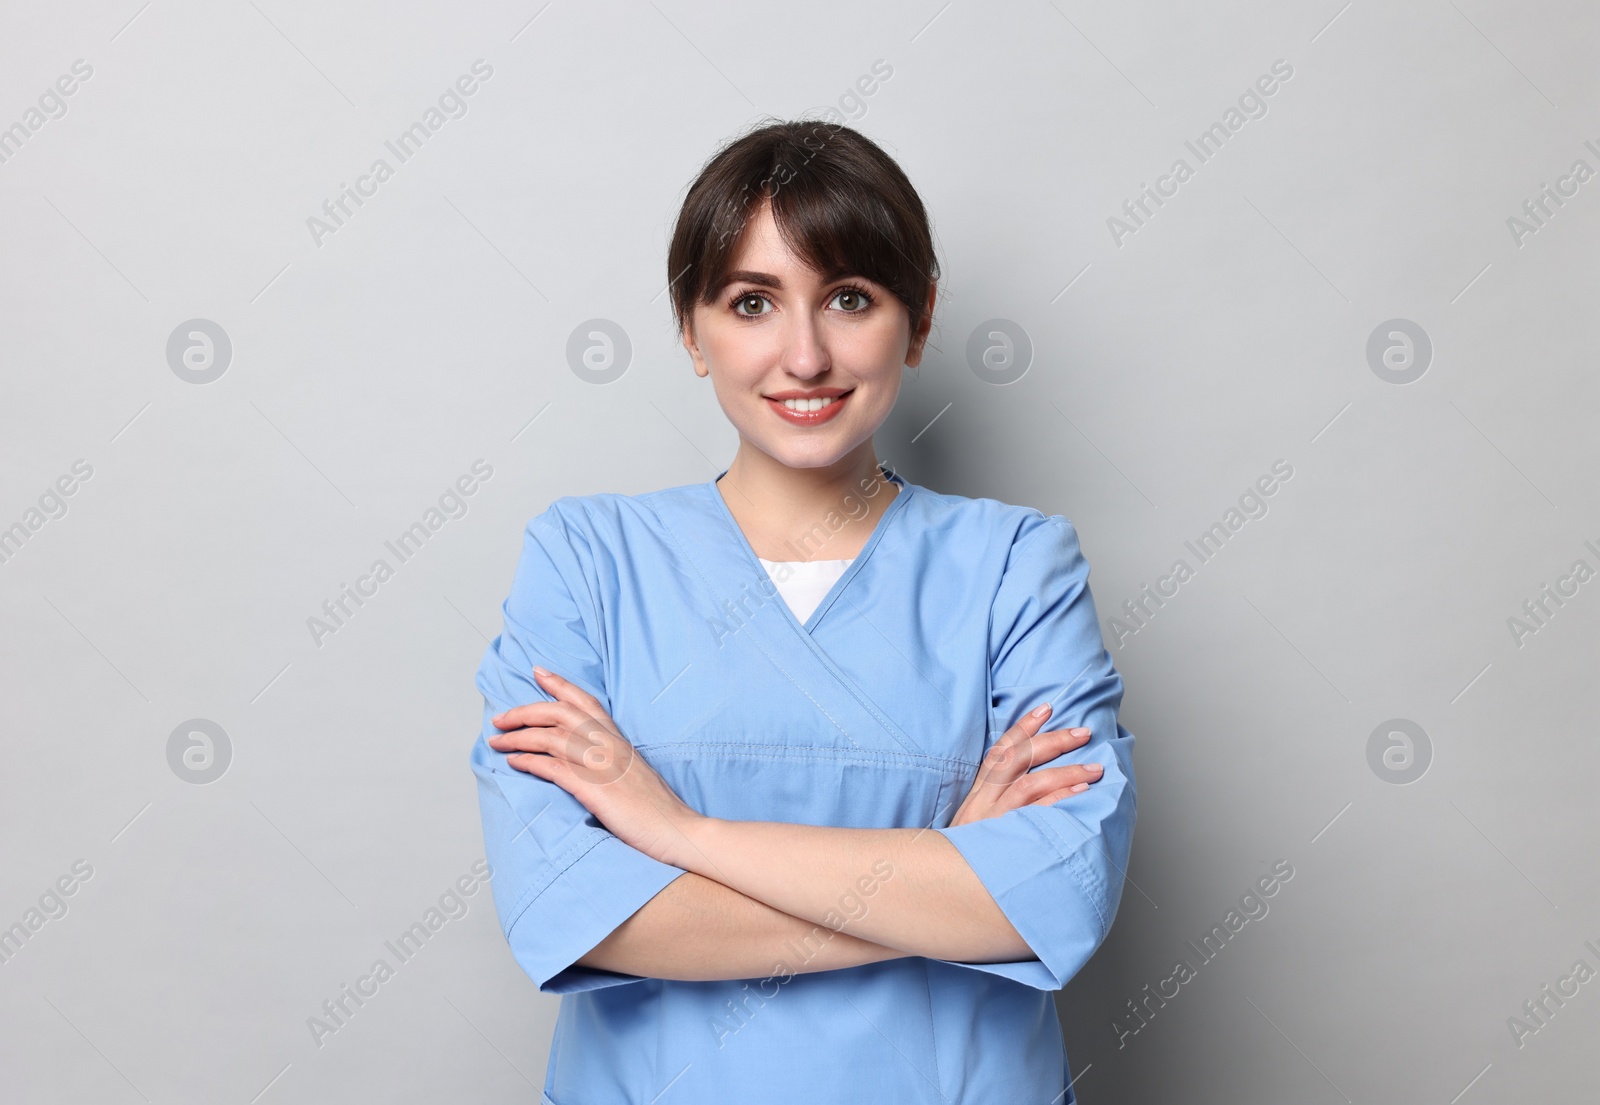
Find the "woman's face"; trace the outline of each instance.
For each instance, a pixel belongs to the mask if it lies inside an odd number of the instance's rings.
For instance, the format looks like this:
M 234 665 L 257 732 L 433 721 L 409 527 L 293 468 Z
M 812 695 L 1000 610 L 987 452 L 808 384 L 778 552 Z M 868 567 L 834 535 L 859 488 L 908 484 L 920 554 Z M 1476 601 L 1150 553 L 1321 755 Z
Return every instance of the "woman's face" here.
M 849 275 L 825 282 L 785 245 L 765 202 L 751 219 L 731 267 L 731 281 L 717 291 L 712 305 L 697 304 L 683 338 L 699 376 L 711 376 L 719 403 L 744 440 L 791 468 L 832 466 L 867 441 L 886 419 L 899 393 L 903 366 L 917 366 L 931 323 L 933 291 L 920 333 L 912 335 L 908 310 L 883 286 Z

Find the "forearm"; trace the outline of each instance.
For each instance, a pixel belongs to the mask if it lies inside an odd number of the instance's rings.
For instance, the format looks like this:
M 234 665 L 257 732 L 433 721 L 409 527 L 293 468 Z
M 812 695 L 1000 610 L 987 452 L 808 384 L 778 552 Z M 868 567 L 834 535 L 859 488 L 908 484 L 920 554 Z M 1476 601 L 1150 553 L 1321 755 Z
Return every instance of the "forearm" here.
M 692 981 L 757 978 L 831 970 L 902 957 L 905 953 L 789 914 L 692 871 L 677 878 L 577 962 L 584 966 L 644 977 Z
M 702 818 L 689 826 L 677 864 L 791 916 L 834 929 L 845 923 L 856 937 L 910 954 L 959 962 L 1010 962 L 1034 959 L 1033 952 L 1011 924 L 960 852 L 942 834 L 926 829 L 853 829 L 795 824 Z

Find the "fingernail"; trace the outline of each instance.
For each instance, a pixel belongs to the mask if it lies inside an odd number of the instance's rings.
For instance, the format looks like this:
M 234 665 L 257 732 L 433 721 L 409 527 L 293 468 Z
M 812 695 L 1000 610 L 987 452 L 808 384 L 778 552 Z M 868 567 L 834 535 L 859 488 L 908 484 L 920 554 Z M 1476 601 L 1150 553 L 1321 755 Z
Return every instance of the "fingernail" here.
M 532 668 L 535 674 L 543 676 L 550 676 L 552 673 L 537 665 Z
M 1031 716 L 1036 717 L 1043 717 L 1049 712 L 1050 708 L 1049 704 L 1044 704 L 1033 710 Z
M 1087 728 L 1074 728 L 1069 731 L 1072 735 L 1079 736 L 1083 736 L 1090 735 L 1091 731 Z
M 1103 771 L 1103 766 L 1098 763 L 1091 763 L 1086 765 L 1085 764 L 1087 770 L 1096 771 Z
M 1070 788 L 1070 792 L 1075 793 L 1079 793 L 1087 789 L 1088 789 L 1089 783 L 1079 783 Z

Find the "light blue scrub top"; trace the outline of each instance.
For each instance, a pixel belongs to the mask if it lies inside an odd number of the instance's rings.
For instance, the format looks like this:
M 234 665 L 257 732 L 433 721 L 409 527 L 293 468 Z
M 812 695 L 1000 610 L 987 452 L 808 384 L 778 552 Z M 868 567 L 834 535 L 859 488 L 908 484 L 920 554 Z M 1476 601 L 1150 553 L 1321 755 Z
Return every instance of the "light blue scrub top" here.
M 1132 737 L 1117 721 L 1123 683 L 1104 647 L 1074 525 L 1035 509 L 938 493 L 887 473 L 900 487 L 865 546 L 804 624 L 793 617 L 711 481 L 637 495 L 562 497 L 529 523 L 500 634 L 488 649 L 475 678 L 486 705 L 472 757 L 496 907 L 514 958 L 543 992 L 562 994 L 543 1098 L 554 1105 L 798 1105 L 940 1103 L 1075 1105 L 1054 997 L 1101 945 L 1118 909 L 1135 819 Z M 537 663 L 594 693 L 641 754 L 688 805 L 715 818 L 869 828 L 934 827 L 960 851 L 1037 958 L 987 965 L 912 958 L 799 975 L 807 947 L 775 947 L 770 977 L 712 982 L 664 981 L 573 965 L 682 872 L 622 843 L 559 786 L 513 768 L 487 744 L 497 712 L 548 697 L 531 679 Z M 1028 710 L 1048 700 L 1054 708 L 1046 729 L 1091 728 L 1091 742 L 1049 764 L 1100 762 L 1105 775 L 1082 794 L 949 828 L 987 748 Z M 846 923 L 872 903 L 842 887 L 840 917 Z M 820 521 L 819 540 L 844 520 Z

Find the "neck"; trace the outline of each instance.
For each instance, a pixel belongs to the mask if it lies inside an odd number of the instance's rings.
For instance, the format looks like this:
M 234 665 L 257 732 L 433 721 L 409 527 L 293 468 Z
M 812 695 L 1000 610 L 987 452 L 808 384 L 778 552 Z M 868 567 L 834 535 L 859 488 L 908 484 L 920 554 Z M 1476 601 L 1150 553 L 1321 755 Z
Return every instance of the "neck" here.
M 870 439 L 832 465 L 794 469 L 744 441 L 717 487 L 734 518 L 759 557 L 775 561 L 847 559 L 859 554 L 899 487 L 882 475 Z

